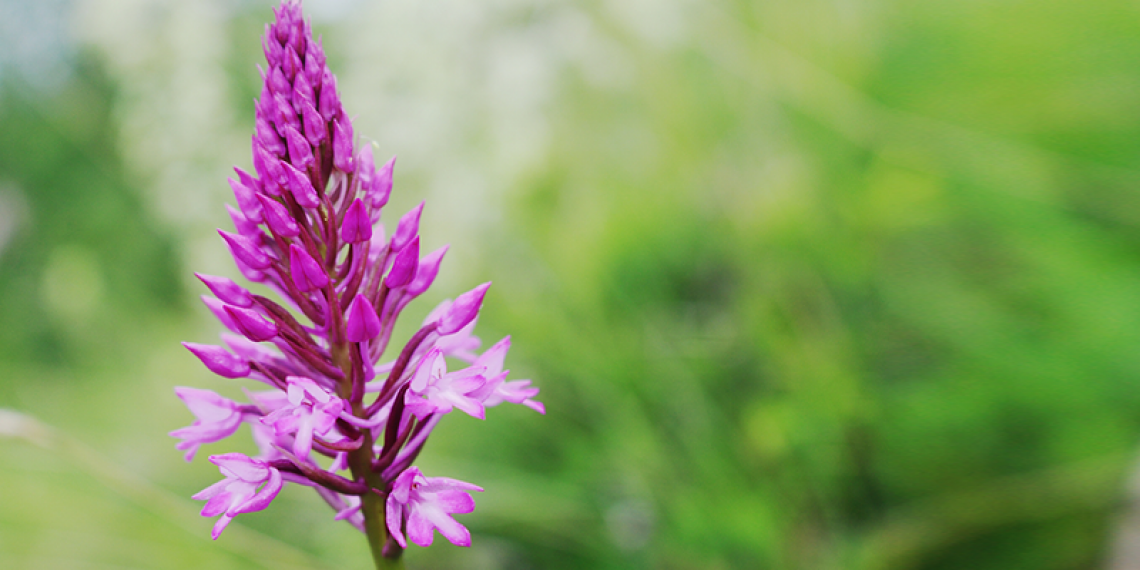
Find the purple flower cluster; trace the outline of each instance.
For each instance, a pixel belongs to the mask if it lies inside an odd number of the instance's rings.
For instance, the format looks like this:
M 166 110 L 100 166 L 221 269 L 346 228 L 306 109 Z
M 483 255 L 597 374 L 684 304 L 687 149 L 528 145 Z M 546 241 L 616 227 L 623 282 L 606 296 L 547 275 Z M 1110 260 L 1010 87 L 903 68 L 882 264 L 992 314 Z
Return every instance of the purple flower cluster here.
M 252 292 L 224 276 L 197 275 L 213 295 L 202 299 L 230 332 L 222 335 L 225 346 L 183 343 L 212 372 L 227 378 L 254 378 L 270 388 L 248 393 L 251 402 L 243 405 L 206 390 L 181 387 L 175 390 L 197 419 L 190 426 L 171 432 L 190 461 L 201 444 L 223 440 L 248 423 L 261 454 L 254 458 L 235 452 L 209 457 L 226 478 L 194 496 L 207 502 L 201 514 L 220 517 L 212 531 L 215 539 L 237 514 L 265 509 L 287 482 L 314 487 L 342 518 L 368 534 L 376 556 L 396 558 L 409 541 L 427 547 L 436 528 L 454 544 L 469 546 L 471 536 L 450 514 L 471 512 L 475 505 L 468 492 L 483 489 L 457 480 L 425 476 L 412 465 L 441 417 L 455 409 L 482 419 L 486 408 L 510 401 L 545 412 L 528 380 L 507 381 L 503 363 L 509 347 L 509 336 L 479 355 L 473 330 L 488 284 L 483 284 L 434 309 L 393 360 L 381 363 L 401 309 L 432 285 L 447 247 L 421 256 L 418 229 L 423 203 L 402 217 L 389 238 L 379 221 L 391 190 L 394 159 L 376 169 L 370 144 L 357 144 L 319 41 L 314 41 L 298 2 L 286 0 L 275 12 L 276 22 L 266 27 L 263 45 L 268 62 L 262 91 L 256 102 L 256 131 L 252 139 L 254 175 L 238 169 L 231 184 L 238 208 L 227 206 L 237 232 L 219 231 L 244 277 L 278 293 L 285 305 Z M 449 372 L 447 357 L 469 364 Z

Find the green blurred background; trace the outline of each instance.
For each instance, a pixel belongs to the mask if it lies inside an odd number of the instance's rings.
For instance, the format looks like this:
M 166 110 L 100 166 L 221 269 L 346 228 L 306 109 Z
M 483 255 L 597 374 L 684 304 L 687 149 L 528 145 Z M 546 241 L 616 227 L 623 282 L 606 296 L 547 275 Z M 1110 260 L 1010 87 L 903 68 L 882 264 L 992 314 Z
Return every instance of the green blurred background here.
M 541 385 L 546 417 L 517 406 L 495 409 L 484 423 L 461 415 L 442 422 L 420 463 L 426 472 L 480 483 L 477 512 L 460 518 L 475 534 L 474 548 L 411 548 L 410 568 L 915 569 L 1140 569 L 1140 518 L 1129 505 L 1140 440 L 1140 3 L 1120 0 L 792 0 L 765 2 L 718 0 L 307 0 L 359 134 L 376 141 L 380 158 L 400 154 L 388 223 L 425 198 L 424 247 L 453 246 L 436 287 L 405 316 L 405 332 L 441 299 L 493 279 L 478 331 L 486 344 L 513 334 L 509 367 Z M 237 276 L 212 228 L 226 226 L 229 167 L 248 165 L 261 30 L 273 3 L 260 0 L 0 0 L 0 409 L 0 437 L 0 568 L 367 568 L 367 546 L 308 489 L 289 487 L 266 512 L 240 516 L 216 544 L 191 495 L 220 477 L 203 456 L 187 465 L 166 433 L 193 419 L 171 392 L 176 384 L 212 388 L 234 397 L 253 384 L 212 378 L 178 341 L 213 342 L 220 328 L 200 305 L 193 271 Z M 243 434 L 202 454 L 252 449 Z

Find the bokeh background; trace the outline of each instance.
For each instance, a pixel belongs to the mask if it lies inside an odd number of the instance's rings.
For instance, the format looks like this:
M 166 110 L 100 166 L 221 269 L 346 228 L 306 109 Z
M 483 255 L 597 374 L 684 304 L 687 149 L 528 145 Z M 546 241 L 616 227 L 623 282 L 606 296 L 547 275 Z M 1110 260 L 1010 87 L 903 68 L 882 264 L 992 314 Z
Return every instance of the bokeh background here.
M 541 385 L 546 417 L 518 406 L 495 409 L 484 423 L 461 415 L 442 423 L 420 462 L 426 471 L 482 484 L 476 512 L 460 518 L 476 535 L 473 549 L 437 545 L 407 552 L 409 568 L 914 569 L 1140 569 L 1140 526 L 1129 499 L 1140 448 L 1140 4 L 1132 0 L 738 0 L 305 0 L 360 134 L 377 142 L 379 158 L 399 154 L 389 222 L 424 198 L 424 247 L 453 246 L 436 286 L 404 319 L 417 322 L 437 301 L 493 279 L 478 332 L 486 344 L 512 333 L 511 369 Z M 210 387 L 233 397 L 250 384 L 211 377 L 178 341 L 213 342 L 220 328 L 196 299 L 204 290 L 191 271 L 237 276 L 213 227 L 226 227 L 229 167 L 248 167 L 261 29 L 273 3 L 261 0 L 0 0 L 0 409 L 0 567 L 13 569 L 368 568 L 365 542 L 307 489 L 289 487 L 267 511 L 241 516 L 215 544 L 190 495 L 220 477 L 203 455 L 243 449 L 244 442 L 215 444 L 188 465 L 165 434 L 193 419 L 171 392 L 175 385 Z

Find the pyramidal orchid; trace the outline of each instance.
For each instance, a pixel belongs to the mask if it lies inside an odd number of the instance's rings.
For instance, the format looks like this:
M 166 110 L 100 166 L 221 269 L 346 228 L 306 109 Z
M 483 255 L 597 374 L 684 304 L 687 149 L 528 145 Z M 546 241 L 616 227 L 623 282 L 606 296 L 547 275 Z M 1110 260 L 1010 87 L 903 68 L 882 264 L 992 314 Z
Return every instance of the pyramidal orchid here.
M 266 509 L 288 482 L 313 488 L 333 508 L 332 518 L 346 521 L 366 534 L 377 568 L 397 567 L 407 542 L 430 546 L 435 529 L 455 545 L 470 546 L 470 533 L 451 515 L 473 512 L 475 485 L 446 477 L 427 477 L 413 465 L 441 417 L 456 409 L 482 419 L 486 409 L 507 401 L 545 412 L 528 380 L 507 381 L 503 367 L 509 336 L 481 354 L 473 329 L 489 284 L 482 284 L 438 306 L 391 359 L 386 359 L 396 320 L 407 304 L 432 286 L 447 247 L 421 255 L 419 225 L 424 203 L 399 218 L 389 239 L 379 223 L 391 190 L 394 158 L 377 169 L 370 146 L 356 138 L 319 40 L 315 41 L 298 1 L 285 0 L 275 12 L 275 23 L 266 26 L 263 44 L 266 59 L 252 140 L 253 173 L 238 169 L 229 181 L 238 207 L 227 206 L 235 231 L 218 230 L 242 275 L 276 293 L 280 300 L 260 295 L 225 277 L 196 274 L 212 294 L 202 298 L 224 326 L 223 346 L 183 343 L 209 370 L 225 378 L 246 378 L 263 383 L 269 389 L 248 392 L 250 403 L 241 404 L 206 390 L 182 387 L 175 390 L 196 418 L 192 425 L 171 432 L 190 461 L 200 445 L 225 440 L 247 423 L 260 452 L 256 458 L 233 452 L 209 457 L 225 477 L 193 497 L 206 502 L 202 515 L 219 517 L 212 533 L 215 540 L 236 515 Z M 447 357 L 467 364 L 449 369 Z

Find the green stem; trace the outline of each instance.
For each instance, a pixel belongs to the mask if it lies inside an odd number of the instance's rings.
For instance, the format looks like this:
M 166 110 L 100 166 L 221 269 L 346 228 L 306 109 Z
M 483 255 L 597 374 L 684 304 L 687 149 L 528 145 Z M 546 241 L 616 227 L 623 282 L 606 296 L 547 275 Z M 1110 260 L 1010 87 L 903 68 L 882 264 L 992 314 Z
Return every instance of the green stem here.
M 375 565 L 378 570 L 402 570 L 404 566 L 401 556 L 404 550 L 393 544 L 386 556 L 384 547 L 389 538 L 386 522 L 385 504 L 386 495 L 370 492 L 361 497 L 361 509 L 364 519 L 365 532 Z M 370 430 L 364 428 L 362 447 L 348 453 L 348 463 L 354 480 L 363 480 L 370 488 L 381 492 L 385 491 L 385 484 L 381 475 L 372 469 L 372 465 L 374 440 Z M 333 361 L 345 372 L 345 380 L 338 388 L 341 397 L 348 398 L 352 391 L 353 372 L 347 343 L 336 343 L 332 348 Z M 352 413 L 358 417 L 367 417 L 366 412 L 361 402 L 353 402 Z
M 366 533 L 368 541 L 377 570 L 386 570 L 403 569 L 402 549 L 396 549 L 390 557 L 384 555 L 384 546 L 388 539 L 384 510 L 385 506 L 383 498 L 375 494 L 371 494 L 363 498 L 362 512 L 364 516 Z
M 384 547 L 388 540 L 388 533 L 385 517 L 385 496 L 375 493 L 368 493 L 362 497 L 361 511 L 364 518 L 365 532 L 377 570 L 385 570 L 400 569 L 404 568 L 401 556 L 403 549 L 397 548 L 391 549 L 386 557 Z M 373 441 L 370 433 L 366 430 L 364 443 L 361 448 L 349 453 L 349 462 L 354 478 L 362 478 L 373 489 L 383 489 L 384 485 L 380 475 L 371 469 L 371 453 Z

